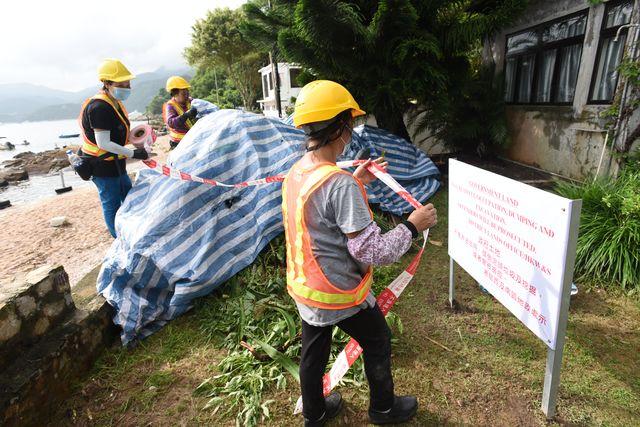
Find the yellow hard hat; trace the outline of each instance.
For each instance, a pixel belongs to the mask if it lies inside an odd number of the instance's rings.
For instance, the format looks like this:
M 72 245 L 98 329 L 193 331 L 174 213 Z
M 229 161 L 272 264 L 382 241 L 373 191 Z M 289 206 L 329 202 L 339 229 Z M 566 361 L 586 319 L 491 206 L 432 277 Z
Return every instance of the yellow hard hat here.
M 117 59 L 105 59 L 98 68 L 98 76 L 100 81 L 106 81 L 121 82 L 130 80 L 136 77 L 126 68 L 122 62 Z
M 351 110 L 352 117 L 357 117 L 366 114 L 359 106 L 353 97 L 347 89 L 341 85 L 335 82 L 326 80 L 318 80 L 309 83 L 302 88 L 297 98 L 294 113 L 294 125 L 297 127 L 307 124 L 329 120 L 346 110 Z
M 170 93 L 172 89 L 188 89 L 191 87 L 187 80 L 182 77 L 178 76 L 173 76 L 169 77 L 166 83 L 166 91 Z

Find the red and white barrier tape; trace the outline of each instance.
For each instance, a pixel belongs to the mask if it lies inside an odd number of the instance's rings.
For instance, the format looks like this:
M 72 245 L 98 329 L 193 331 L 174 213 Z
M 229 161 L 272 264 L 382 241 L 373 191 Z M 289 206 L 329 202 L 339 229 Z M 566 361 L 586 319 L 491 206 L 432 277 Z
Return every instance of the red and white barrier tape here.
M 161 164 L 152 159 L 142 161 L 146 166 L 168 177 L 184 181 L 189 181 L 202 183 L 210 185 L 231 188 L 239 188 L 283 181 L 286 175 L 276 175 L 258 179 L 232 184 L 228 184 L 215 180 L 196 176 L 176 169 L 165 164 Z M 372 162 L 371 165 L 375 165 L 368 168 L 375 175 L 389 185 L 395 190 L 397 190 L 381 177 L 386 176 L 392 179 L 399 189 L 405 193 L 408 194 L 394 179 L 379 166 Z M 354 160 L 352 161 L 345 161 L 337 162 L 337 166 L 343 169 L 350 167 L 357 166 L 365 162 L 365 160 Z M 412 202 L 399 192 L 399 194 L 415 207 L 417 207 Z
M 377 298 L 377 303 L 385 317 L 414 276 L 427 242 L 429 229 L 423 232 L 423 244 L 417 255 L 413 259 L 407 268 L 384 289 Z M 148 167 L 174 179 L 204 183 L 215 186 L 238 188 L 284 181 L 284 175 L 279 175 L 233 184 L 228 184 L 218 181 L 194 176 L 163 164 L 159 164 L 154 160 L 145 160 L 144 162 Z M 325 396 L 329 395 L 332 389 L 336 386 L 363 351 L 356 340 L 352 338 L 336 359 L 330 371 L 323 376 L 323 392 Z M 416 199 L 387 172 L 375 162 L 371 162 L 366 169 L 387 185 L 416 209 L 423 205 Z M 337 167 L 344 168 L 356 166 L 366 162 L 363 160 L 337 162 Z M 294 415 L 302 412 L 302 398 L 298 397 L 294 411 Z
M 179 180 L 197 182 L 215 186 L 234 188 L 239 188 L 276 182 L 282 182 L 284 179 L 284 175 L 277 175 L 239 183 L 235 184 L 228 184 L 211 179 L 203 178 L 180 171 L 165 164 L 161 164 L 151 159 L 147 160 L 144 160 L 143 163 L 150 168 L 166 176 Z

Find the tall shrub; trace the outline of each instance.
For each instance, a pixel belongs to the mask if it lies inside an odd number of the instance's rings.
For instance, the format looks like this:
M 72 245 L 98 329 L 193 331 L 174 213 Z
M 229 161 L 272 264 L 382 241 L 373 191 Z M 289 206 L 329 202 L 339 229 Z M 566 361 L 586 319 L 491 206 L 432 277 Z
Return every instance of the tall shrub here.
M 576 273 L 578 278 L 587 278 L 606 285 L 618 286 L 627 291 L 640 291 L 640 168 L 627 166 L 618 179 L 609 178 L 581 185 L 562 183 L 557 186 L 558 193 L 566 197 L 574 199 L 582 198 L 583 202 L 576 260 Z

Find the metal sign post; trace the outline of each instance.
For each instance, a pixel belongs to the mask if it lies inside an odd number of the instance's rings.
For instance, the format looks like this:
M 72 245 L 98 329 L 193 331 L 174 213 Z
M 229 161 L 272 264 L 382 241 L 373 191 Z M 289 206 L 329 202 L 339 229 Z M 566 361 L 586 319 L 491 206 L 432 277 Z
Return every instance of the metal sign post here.
M 582 201 L 577 199 L 571 203 L 569 215 L 569 233 L 566 250 L 561 301 L 559 313 L 558 326 L 558 330 L 555 350 L 549 348 L 547 351 L 547 357 L 542 402 L 542 409 L 548 419 L 555 417 L 558 390 L 560 379 L 560 374 L 567 326 L 570 301 L 571 286 L 573 281 L 573 274 L 575 262 L 578 231 Z
M 451 256 L 450 259 L 450 265 L 449 286 L 449 300 L 450 308 L 454 308 L 455 292 L 455 280 L 454 276 L 455 272 L 454 270 L 455 266 L 455 262 L 453 258 Z
M 460 266 L 518 319 L 548 347 L 541 409 L 549 420 L 555 416 L 574 270 L 582 201 L 566 199 L 457 161 L 449 160 L 449 236 L 448 253 L 450 257 L 449 302 L 451 308 L 455 308 L 455 263 Z

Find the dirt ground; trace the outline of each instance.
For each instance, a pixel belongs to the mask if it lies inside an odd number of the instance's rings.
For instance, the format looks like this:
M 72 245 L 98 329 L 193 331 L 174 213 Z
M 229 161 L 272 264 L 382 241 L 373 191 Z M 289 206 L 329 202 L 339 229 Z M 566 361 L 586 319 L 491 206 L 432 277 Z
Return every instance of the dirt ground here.
M 0 211 L 0 230 L 2 230 L 0 249 L 0 287 L 5 283 L 21 279 L 30 271 L 47 264 L 62 264 L 69 275 L 72 286 L 101 261 L 113 240 L 106 228 L 96 188 L 92 186 L 87 188 L 76 189 L 69 193 L 48 198 L 22 206 L 11 207 Z M 168 137 L 159 137 L 155 148 L 156 160 L 164 161 L 168 153 Z M 57 228 L 49 226 L 49 220 L 57 216 L 66 216 L 70 224 Z M 128 165 L 128 171 L 132 172 L 146 166 L 135 160 Z

